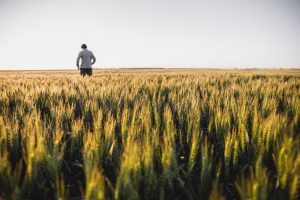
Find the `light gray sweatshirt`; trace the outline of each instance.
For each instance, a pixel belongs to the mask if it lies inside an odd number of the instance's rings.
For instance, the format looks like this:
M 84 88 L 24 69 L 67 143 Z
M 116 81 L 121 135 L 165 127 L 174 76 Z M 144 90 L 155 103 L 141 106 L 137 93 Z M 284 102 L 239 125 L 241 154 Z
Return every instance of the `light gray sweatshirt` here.
M 77 58 L 77 60 L 76 64 L 78 68 L 79 66 L 80 59 L 81 59 L 81 63 L 80 68 L 92 68 L 92 66 L 96 61 L 96 59 L 92 52 L 87 49 L 83 49 L 79 54 Z

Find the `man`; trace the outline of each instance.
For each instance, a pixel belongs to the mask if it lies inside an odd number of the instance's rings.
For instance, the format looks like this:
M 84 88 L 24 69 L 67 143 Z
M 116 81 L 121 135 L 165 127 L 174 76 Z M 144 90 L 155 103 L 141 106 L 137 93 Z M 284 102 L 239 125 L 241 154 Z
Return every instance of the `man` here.
M 81 49 L 82 47 L 82 51 L 79 54 L 77 60 L 77 66 L 79 70 L 80 68 L 80 75 L 84 76 L 86 75 L 91 76 L 92 74 L 92 66 L 96 61 L 96 59 L 92 52 L 87 49 L 87 45 L 86 44 L 82 44 Z M 79 68 L 79 65 L 80 60 L 81 58 L 81 64 Z

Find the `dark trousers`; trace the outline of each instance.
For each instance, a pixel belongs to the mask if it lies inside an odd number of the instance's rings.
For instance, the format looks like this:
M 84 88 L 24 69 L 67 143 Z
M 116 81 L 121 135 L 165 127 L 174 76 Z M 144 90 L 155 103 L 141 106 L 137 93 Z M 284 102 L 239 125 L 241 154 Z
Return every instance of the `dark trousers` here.
M 92 74 L 92 68 L 80 68 L 80 75 L 85 76 L 86 75 L 91 76 Z

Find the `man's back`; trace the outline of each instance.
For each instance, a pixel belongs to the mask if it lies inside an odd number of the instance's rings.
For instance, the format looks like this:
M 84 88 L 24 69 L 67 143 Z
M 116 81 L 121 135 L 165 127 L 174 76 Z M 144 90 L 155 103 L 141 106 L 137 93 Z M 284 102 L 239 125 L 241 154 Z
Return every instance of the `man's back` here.
M 81 51 L 78 56 L 77 61 L 77 66 L 79 66 L 79 62 L 81 58 L 81 63 L 80 68 L 91 68 L 93 63 L 95 63 L 96 59 L 92 52 L 86 49 L 85 49 Z

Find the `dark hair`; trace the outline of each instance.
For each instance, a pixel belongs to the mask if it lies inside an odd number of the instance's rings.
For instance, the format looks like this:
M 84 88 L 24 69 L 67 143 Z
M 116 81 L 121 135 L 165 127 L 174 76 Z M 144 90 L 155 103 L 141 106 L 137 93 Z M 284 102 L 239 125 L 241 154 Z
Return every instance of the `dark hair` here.
M 81 48 L 84 49 L 88 48 L 87 47 L 87 45 L 86 44 L 82 44 Z

